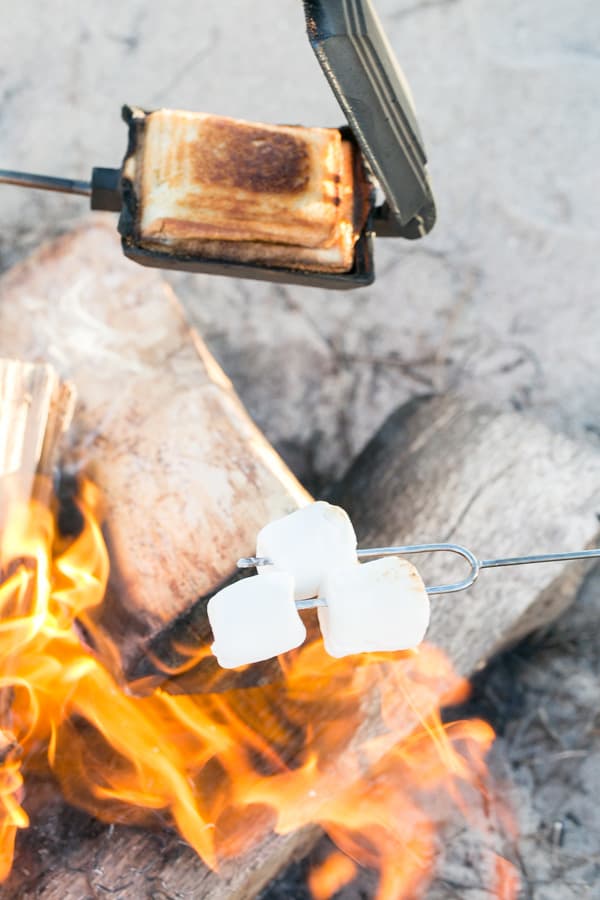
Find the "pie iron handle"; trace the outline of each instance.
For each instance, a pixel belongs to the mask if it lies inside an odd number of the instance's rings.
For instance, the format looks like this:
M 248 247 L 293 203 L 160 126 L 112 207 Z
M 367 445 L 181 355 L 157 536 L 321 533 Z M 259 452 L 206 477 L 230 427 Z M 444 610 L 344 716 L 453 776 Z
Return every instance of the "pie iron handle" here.
M 375 210 L 374 227 L 378 236 L 417 238 L 427 234 L 435 224 L 436 212 L 426 167 L 426 155 L 408 86 L 370 0 L 303 0 L 309 40 L 327 79 L 346 117 L 362 153 L 385 195 L 385 202 Z

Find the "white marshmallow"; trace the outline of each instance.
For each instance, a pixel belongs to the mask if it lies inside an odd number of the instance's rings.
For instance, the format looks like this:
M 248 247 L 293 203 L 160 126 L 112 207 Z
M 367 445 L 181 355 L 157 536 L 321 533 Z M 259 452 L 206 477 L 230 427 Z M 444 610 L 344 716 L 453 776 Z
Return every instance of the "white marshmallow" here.
M 305 640 L 306 630 L 294 603 L 294 582 L 291 575 L 278 572 L 272 572 L 263 577 L 253 576 L 225 587 L 208 601 L 207 612 L 215 640 L 211 648 L 222 668 L 232 668 L 268 659 L 297 647 Z
M 270 558 L 276 570 L 289 572 L 295 577 L 295 599 L 306 599 L 317 595 L 326 570 L 350 566 L 357 563 L 357 538 L 347 513 L 339 507 L 320 501 L 298 510 L 265 526 L 259 533 L 257 539 L 257 556 Z M 273 571 L 273 567 L 262 567 L 258 570 L 261 575 Z
M 365 652 L 402 650 L 414 647 L 422 642 L 430 621 L 430 603 L 423 581 L 414 566 L 406 560 L 395 557 L 388 557 L 354 567 L 328 572 L 323 580 L 320 593 L 328 605 L 317 610 L 326 650 L 331 656 L 338 657 Z

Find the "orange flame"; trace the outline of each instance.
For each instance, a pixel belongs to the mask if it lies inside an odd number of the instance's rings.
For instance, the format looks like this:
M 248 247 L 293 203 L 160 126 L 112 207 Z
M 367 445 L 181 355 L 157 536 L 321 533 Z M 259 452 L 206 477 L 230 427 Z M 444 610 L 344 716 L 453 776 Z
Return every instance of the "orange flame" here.
M 339 852 L 333 852 L 320 865 L 313 868 L 308 879 L 308 885 L 315 900 L 328 900 L 355 878 L 357 871 L 355 863 L 348 857 Z
M 328 657 L 318 639 L 281 658 L 286 684 L 201 696 L 172 696 L 159 689 L 146 698 L 130 697 L 80 639 L 81 630 L 93 630 L 88 611 L 103 601 L 109 564 L 99 525 L 99 496 L 91 484 L 85 483 L 78 500 L 85 526 L 77 538 L 68 541 L 58 536 L 51 511 L 42 503 L 14 504 L 0 540 L 0 727 L 15 736 L 11 751 L 0 756 L 0 881 L 10 872 L 16 831 L 29 823 L 21 804 L 23 759 L 29 772 L 53 771 L 68 801 L 111 823 L 150 824 L 160 820 L 173 825 L 210 867 L 218 868 L 219 860 L 238 855 L 271 830 L 284 834 L 312 822 L 320 823 L 352 861 L 381 869 L 378 898 L 415 897 L 433 876 L 438 827 L 452 806 L 467 812 L 478 804 L 489 811 L 490 801 L 484 757 L 493 739 L 493 730 L 482 722 L 460 722 L 444 727 L 437 711 L 441 698 L 456 700 L 466 689 L 441 652 L 425 644 L 418 653 L 374 654 L 338 660 Z M 354 866 L 333 861 L 311 880 L 315 897 L 353 877 Z M 508 862 L 498 860 L 496 892 L 503 900 L 517 896 L 518 882 Z

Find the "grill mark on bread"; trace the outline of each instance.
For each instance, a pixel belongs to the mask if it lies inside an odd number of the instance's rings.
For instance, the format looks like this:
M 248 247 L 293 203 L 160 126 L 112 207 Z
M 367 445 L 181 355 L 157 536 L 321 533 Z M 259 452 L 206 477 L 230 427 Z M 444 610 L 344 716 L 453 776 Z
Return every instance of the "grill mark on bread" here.
M 342 207 L 341 221 L 338 225 L 334 245 L 318 248 L 308 248 L 296 245 L 242 240 L 201 240 L 187 237 L 185 225 L 174 219 L 162 220 L 160 232 L 155 234 L 152 240 L 145 241 L 140 245 L 151 251 L 171 252 L 224 262 L 286 267 L 292 269 L 304 269 L 316 272 L 342 273 L 351 270 L 354 258 L 354 245 L 364 225 L 368 212 L 369 183 L 360 177 L 355 185 L 353 172 L 355 163 L 353 146 L 347 141 L 342 144 L 344 177 L 338 179 L 340 195 L 331 199 Z
M 163 235 L 166 220 L 179 220 L 178 236 L 202 239 L 266 241 L 316 247 L 331 246 L 335 241 L 339 214 L 334 198 L 340 194 L 341 184 L 336 178 L 342 165 L 341 136 L 335 129 L 312 129 L 290 126 L 276 126 L 242 122 L 212 115 L 160 110 L 146 116 L 144 141 L 137 158 L 142 174 L 139 184 L 141 214 L 138 220 L 138 235 L 142 240 Z
M 188 151 L 195 178 L 201 183 L 212 183 L 223 187 L 260 193 L 283 194 L 300 194 L 307 188 L 310 175 L 310 156 L 305 142 L 301 137 L 237 123 L 233 125 L 224 120 L 203 123 L 201 141 L 188 145 Z

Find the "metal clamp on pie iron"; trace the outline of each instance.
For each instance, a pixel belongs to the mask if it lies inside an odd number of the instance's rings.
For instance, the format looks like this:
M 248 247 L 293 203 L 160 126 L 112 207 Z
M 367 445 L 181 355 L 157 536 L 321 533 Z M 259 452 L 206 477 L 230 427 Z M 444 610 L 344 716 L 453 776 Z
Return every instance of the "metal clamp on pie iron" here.
M 339 129 L 256 124 L 207 114 L 162 109 L 151 112 L 127 105 L 122 111 L 129 128 L 129 144 L 121 170 L 94 168 L 91 183 L 0 170 L 0 182 L 91 196 L 91 208 L 120 212 L 119 230 L 125 255 L 143 265 L 280 282 L 343 289 L 368 285 L 374 280 L 372 235 L 413 239 L 425 235 L 435 223 L 435 208 L 425 168 L 426 159 L 408 90 L 369 0 L 304 0 L 309 41 L 350 125 Z M 382 190 L 386 202 L 376 207 L 375 186 Z

